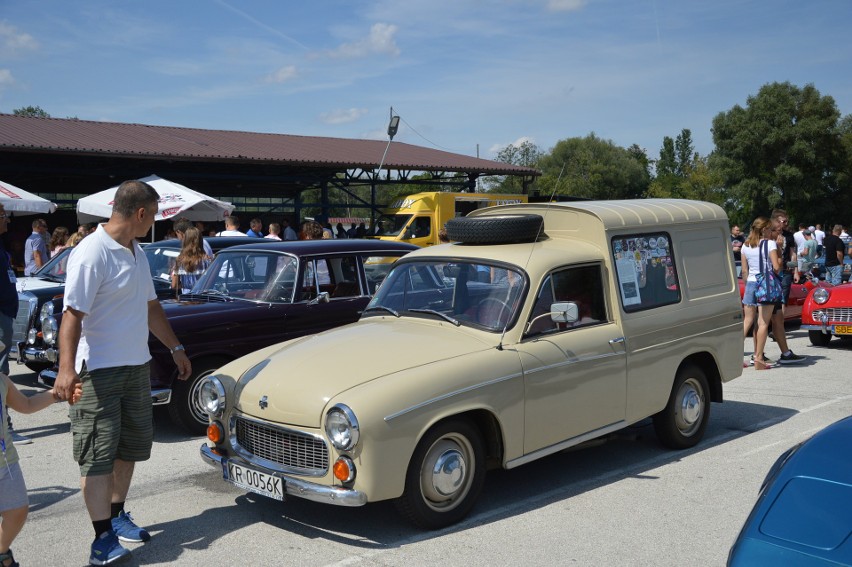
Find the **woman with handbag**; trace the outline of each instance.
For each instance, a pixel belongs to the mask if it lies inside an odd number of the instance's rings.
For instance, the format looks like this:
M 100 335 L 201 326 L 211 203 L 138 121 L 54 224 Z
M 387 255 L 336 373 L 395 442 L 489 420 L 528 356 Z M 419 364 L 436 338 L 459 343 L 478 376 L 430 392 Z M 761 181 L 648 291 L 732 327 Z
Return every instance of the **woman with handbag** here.
M 773 367 L 763 353 L 768 337 L 771 318 L 775 304 L 781 301 L 780 281 L 776 275 L 782 263 L 772 231 L 772 223 L 767 217 L 759 217 L 752 223 L 750 233 L 741 250 L 741 265 L 745 283 L 743 302 L 745 312 L 744 323 L 744 337 L 751 329 L 757 315 L 757 329 L 754 333 L 754 352 L 752 360 L 756 370 L 765 370 Z

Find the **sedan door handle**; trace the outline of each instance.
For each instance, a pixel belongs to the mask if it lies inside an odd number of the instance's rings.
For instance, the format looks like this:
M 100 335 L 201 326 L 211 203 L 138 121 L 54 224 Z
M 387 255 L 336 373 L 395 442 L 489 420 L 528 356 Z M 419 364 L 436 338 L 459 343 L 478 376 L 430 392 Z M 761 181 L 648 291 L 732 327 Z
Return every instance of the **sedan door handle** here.
M 611 339 L 608 341 L 610 345 L 623 344 L 625 343 L 625 338 L 623 337 L 619 337 L 617 338 Z

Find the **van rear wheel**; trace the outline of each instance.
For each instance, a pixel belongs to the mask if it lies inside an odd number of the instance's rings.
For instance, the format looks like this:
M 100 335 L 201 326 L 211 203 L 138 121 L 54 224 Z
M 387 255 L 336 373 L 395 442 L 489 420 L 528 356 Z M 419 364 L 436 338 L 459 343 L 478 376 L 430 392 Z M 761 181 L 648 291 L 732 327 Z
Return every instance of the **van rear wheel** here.
M 708 383 L 703 370 L 696 365 L 690 364 L 682 367 L 678 372 L 667 404 L 664 410 L 653 416 L 653 421 L 656 433 L 663 445 L 673 449 L 685 449 L 695 446 L 703 437 L 710 414 L 710 403 Z

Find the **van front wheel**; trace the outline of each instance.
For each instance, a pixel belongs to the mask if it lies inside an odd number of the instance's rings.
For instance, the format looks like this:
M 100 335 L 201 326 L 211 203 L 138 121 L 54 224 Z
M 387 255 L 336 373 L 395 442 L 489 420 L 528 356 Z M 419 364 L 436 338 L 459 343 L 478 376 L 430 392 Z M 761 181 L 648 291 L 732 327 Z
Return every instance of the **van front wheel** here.
M 662 444 L 673 449 L 686 449 L 694 446 L 702 439 L 710 414 L 710 404 L 708 383 L 703 370 L 694 365 L 686 365 L 680 369 L 677 375 L 666 408 L 652 417 L 656 433 Z

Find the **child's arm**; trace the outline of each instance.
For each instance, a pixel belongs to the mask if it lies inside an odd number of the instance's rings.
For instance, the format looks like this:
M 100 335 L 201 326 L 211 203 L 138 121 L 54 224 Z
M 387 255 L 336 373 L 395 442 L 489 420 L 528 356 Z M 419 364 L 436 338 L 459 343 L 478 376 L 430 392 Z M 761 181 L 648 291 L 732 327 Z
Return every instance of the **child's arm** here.
M 5 375 L 0 374 L 0 377 L 7 382 L 7 394 L 6 405 L 10 408 L 20 413 L 29 414 L 43 409 L 60 400 L 53 388 L 47 391 L 41 392 L 33 396 L 28 397 L 21 393 L 13 382 Z M 77 401 L 81 394 L 81 390 L 78 384 L 78 389 L 74 393 L 72 403 Z

